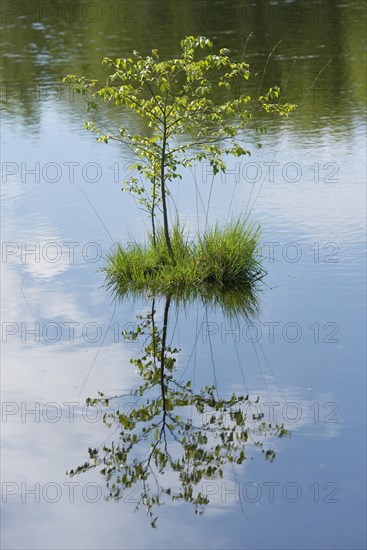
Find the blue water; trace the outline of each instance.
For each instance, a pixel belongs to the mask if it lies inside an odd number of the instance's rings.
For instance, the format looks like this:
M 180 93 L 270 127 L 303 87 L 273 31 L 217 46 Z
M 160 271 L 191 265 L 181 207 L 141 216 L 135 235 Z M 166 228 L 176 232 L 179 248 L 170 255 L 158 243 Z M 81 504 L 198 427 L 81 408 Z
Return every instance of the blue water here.
M 70 24 L 62 13 L 57 21 L 9 12 L 4 21 L 5 83 L 16 83 L 16 92 L 4 94 L 2 173 L 2 280 L 3 284 L 1 389 L 2 395 L 2 546 L 9 549 L 72 548 L 247 548 L 251 549 L 316 548 L 350 549 L 365 548 L 365 222 L 365 143 L 362 68 L 364 60 L 361 2 L 312 3 L 319 19 L 309 26 L 314 11 L 300 3 L 305 15 L 291 24 L 279 10 L 273 18 L 266 9 L 283 7 L 281 2 L 251 4 L 262 10 L 255 22 L 248 12 L 225 12 L 224 8 L 242 9 L 245 4 L 214 2 L 209 13 L 206 2 L 146 3 L 101 2 L 101 20 L 74 19 Z M 237 51 L 251 29 L 256 34 L 248 56 L 261 69 L 270 50 L 281 37 L 268 78 L 284 81 L 295 58 L 292 81 L 304 94 L 330 58 L 334 60 L 317 79 L 320 95 L 309 94 L 289 121 L 270 124 L 261 149 L 240 164 L 232 158 L 224 182 L 219 175 L 214 181 L 209 210 L 211 220 L 223 223 L 232 215 L 247 213 L 262 229 L 262 249 L 268 274 L 258 289 L 259 314 L 250 321 L 242 318 L 232 325 L 220 309 L 207 309 L 198 301 L 170 309 L 168 331 L 170 341 L 179 348 L 178 370 L 198 388 L 215 381 L 221 395 L 246 392 L 259 399 L 267 420 L 271 409 L 290 431 L 292 437 L 270 440 L 277 457 L 269 464 L 254 447 L 243 464 L 225 468 L 223 479 L 201 485 L 211 499 L 200 516 L 189 503 L 167 503 L 158 510 L 157 528 L 152 530 L 143 510 L 134 513 L 136 495 L 133 490 L 119 503 L 105 501 L 106 487 L 97 469 L 71 479 L 64 473 L 87 460 L 87 450 L 118 437 L 84 407 L 85 400 L 101 391 L 110 396 L 127 392 L 140 382 L 129 360 L 139 352 L 139 345 L 124 340 L 120 332 L 140 313 L 146 313 L 151 303 L 143 297 L 115 302 L 104 286 L 104 275 L 98 271 L 114 243 L 144 238 L 149 219 L 120 188 L 131 156 L 114 145 L 97 144 L 83 128 L 83 105 L 64 91 L 41 102 L 32 86 L 38 82 L 43 90 L 69 72 L 99 71 L 99 58 L 130 49 L 159 47 L 166 53 L 175 48 L 183 34 L 202 32 Z M 205 215 L 195 192 L 198 187 L 207 206 L 212 179 L 205 166 L 195 166 L 172 191 L 174 199 L 189 233 L 203 228 Z M 117 6 L 124 10 L 125 26 L 114 20 Z M 24 98 L 19 95 L 19 82 L 34 91 Z M 163 300 L 157 303 L 157 319 L 163 321 Z

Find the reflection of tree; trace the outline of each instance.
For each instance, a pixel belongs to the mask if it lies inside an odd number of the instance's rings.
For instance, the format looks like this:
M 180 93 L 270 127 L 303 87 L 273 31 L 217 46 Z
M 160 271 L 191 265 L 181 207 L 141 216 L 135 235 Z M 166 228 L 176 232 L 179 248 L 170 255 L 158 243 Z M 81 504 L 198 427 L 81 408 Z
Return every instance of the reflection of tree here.
M 138 487 L 139 500 L 137 507 L 144 505 L 154 528 L 157 518 L 153 514 L 153 507 L 161 505 L 168 496 L 172 501 L 179 500 L 193 503 L 198 514 L 208 502 L 208 497 L 199 491 L 198 484 L 204 480 L 222 478 L 224 466 L 230 463 L 240 464 L 246 459 L 245 448 L 247 441 L 261 447 L 264 435 L 282 436 L 288 433 L 283 426 L 266 424 L 259 419 L 256 428 L 249 428 L 241 405 L 250 403 L 249 396 L 233 394 L 229 399 L 220 398 L 216 386 L 207 386 L 199 392 L 193 391 L 191 381 L 181 382 L 177 375 L 176 357 L 180 350 L 167 345 L 168 320 L 171 296 L 165 298 L 162 330 L 158 328 L 155 319 L 155 300 L 153 299 L 151 311 L 144 317 L 139 317 L 139 323 L 134 331 L 129 332 L 124 335 L 134 341 L 140 336 L 146 336 L 143 355 L 136 359 L 131 359 L 143 381 L 141 385 L 132 393 L 137 399 L 133 407 L 126 412 L 108 410 L 104 416 L 104 421 L 109 427 L 114 426 L 119 430 L 119 441 L 104 446 L 102 450 L 89 449 L 89 461 L 68 473 L 72 476 L 100 466 L 109 491 L 109 498 L 116 500 L 122 499 L 129 488 Z M 86 400 L 90 406 L 101 404 L 109 408 L 110 400 L 101 393 L 99 398 Z M 266 459 L 274 460 L 275 451 L 263 450 Z M 176 480 L 172 484 L 172 473 Z M 123 396 L 118 399 L 123 404 Z

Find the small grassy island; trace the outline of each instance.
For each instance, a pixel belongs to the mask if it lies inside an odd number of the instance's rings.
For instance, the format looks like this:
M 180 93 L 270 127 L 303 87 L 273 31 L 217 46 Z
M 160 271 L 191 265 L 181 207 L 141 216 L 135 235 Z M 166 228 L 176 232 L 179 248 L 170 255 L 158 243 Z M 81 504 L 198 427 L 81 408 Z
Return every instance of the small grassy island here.
M 206 215 L 205 232 L 190 240 L 180 228 L 180 221 L 177 214 L 176 225 L 171 228 L 168 219 L 168 205 L 172 181 L 182 178 L 181 170 L 203 161 L 209 162 L 214 176 L 220 172 L 226 173 L 225 155 L 239 157 L 251 153 L 242 146 L 248 126 L 263 131 L 264 127 L 252 126 L 255 112 L 287 115 L 295 106 L 280 102 L 280 90 L 275 85 L 263 95 L 258 94 L 254 100 L 248 95 L 234 95 L 231 91 L 234 84 L 251 76 L 249 65 L 244 61 L 231 60 L 228 49 L 220 49 L 218 54 L 200 55 L 200 50 L 210 49 L 214 46 L 208 38 L 190 36 L 181 41 L 181 53 L 179 57 L 161 61 L 157 49 L 144 58 L 135 50 L 131 58 L 103 59 L 111 71 L 104 86 L 95 80 L 70 75 L 65 78 L 87 100 L 87 112 L 96 111 L 100 103 L 108 102 L 116 106 L 119 119 L 127 119 L 126 114 L 130 110 L 143 124 L 143 134 L 134 134 L 127 123 L 114 132 L 108 132 L 93 121 L 85 123 L 86 129 L 97 133 L 97 140 L 106 143 L 110 140 L 115 140 L 128 147 L 138 160 L 130 165 L 132 175 L 123 181 L 123 190 L 130 192 L 149 214 L 152 231 L 145 244 L 119 245 L 114 253 L 110 254 L 105 270 L 110 284 L 122 292 L 149 290 L 156 292 L 187 291 L 199 291 L 205 294 L 251 285 L 265 274 L 258 256 L 259 230 L 244 220 L 233 221 L 223 227 L 215 226 L 208 230 L 208 211 Z
M 116 252 L 108 256 L 108 264 L 105 270 L 109 280 L 115 288 L 137 290 L 150 289 L 157 292 L 181 291 L 186 287 L 187 291 L 206 288 L 219 291 L 233 289 L 239 286 L 250 284 L 262 277 L 264 272 L 257 257 L 258 241 L 258 232 L 244 222 L 237 222 L 222 228 L 216 227 L 212 230 L 208 231 L 196 242 L 188 240 L 180 229 L 175 227 L 170 239 L 172 254 L 168 251 L 163 230 L 157 230 L 155 245 L 151 239 L 146 245 L 130 244 L 126 249 L 119 245 Z

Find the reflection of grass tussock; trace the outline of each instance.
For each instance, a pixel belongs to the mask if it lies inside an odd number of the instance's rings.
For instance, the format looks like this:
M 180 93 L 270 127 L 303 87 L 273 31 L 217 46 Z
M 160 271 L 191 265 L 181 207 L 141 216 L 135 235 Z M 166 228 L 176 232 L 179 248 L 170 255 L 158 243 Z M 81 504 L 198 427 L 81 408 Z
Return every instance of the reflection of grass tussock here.
M 254 283 L 264 276 L 265 272 L 258 258 L 259 231 L 242 221 L 237 221 L 221 229 L 217 226 L 207 232 L 195 242 L 188 239 L 180 228 L 175 227 L 172 234 L 173 257 L 169 254 L 165 242 L 163 231 L 159 229 L 155 247 L 151 241 L 146 244 L 133 243 L 124 249 L 120 244 L 116 251 L 108 256 L 108 262 L 105 270 L 109 287 L 120 296 L 143 292 L 170 295 L 178 302 L 183 302 L 200 297 L 202 301 L 212 305 L 220 305 L 227 313 L 254 312 L 256 308 L 256 301 L 253 291 Z

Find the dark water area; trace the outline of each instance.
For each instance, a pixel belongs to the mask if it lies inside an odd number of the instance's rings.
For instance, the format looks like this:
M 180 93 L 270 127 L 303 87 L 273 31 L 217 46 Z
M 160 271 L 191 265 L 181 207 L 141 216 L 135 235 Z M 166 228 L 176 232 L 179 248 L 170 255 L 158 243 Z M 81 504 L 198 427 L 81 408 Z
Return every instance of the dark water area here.
M 1 39 L 3 52 L 1 90 L 2 128 L 2 314 L 1 413 L 2 547 L 10 549 L 139 548 L 362 549 L 366 546 L 365 519 L 366 386 L 365 367 L 365 230 L 366 170 L 365 107 L 366 85 L 365 4 L 360 1 L 281 2 L 191 1 L 32 1 L 2 2 Z M 229 158 L 227 175 L 216 176 L 210 200 L 210 220 L 222 224 L 232 216 L 245 215 L 261 227 L 262 254 L 268 274 L 234 312 L 223 304 L 145 295 L 115 298 L 106 289 L 102 267 L 115 242 L 144 239 L 150 220 L 120 188 L 133 157 L 118 144 L 98 144 L 82 125 L 87 118 L 82 101 L 61 80 L 68 73 L 104 78 L 103 57 L 123 57 L 135 49 L 143 55 L 158 47 L 162 57 L 179 54 L 179 42 L 186 34 L 209 36 L 216 49 L 228 47 L 236 57 L 244 55 L 256 75 L 247 93 L 257 94 L 258 86 L 280 85 L 284 99 L 299 105 L 289 119 L 267 119 L 262 149 L 255 149 L 251 132 L 244 143 L 252 152 L 250 159 Z M 202 230 L 206 216 L 197 198 L 197 188 L 207 206 L 212 178 L 205 162 L 182 173 L 183 179 L 172 187 L 172 196 L 190 235 Z M 160 373 L 163 336 L 167 379 L 163 380 L 172 408 L 165 433 L 160 423 L 127 454 L 136 476 L 128 487 L 121 463 L 123 440 L 131 431 L 126 419 L 143 414 L 141 427 L 156 421 L 141 411 L 156 403 L 157 422 L 163 418 L 162 379 L 144 377 L 148 371 Z M 149 457 L 151 442 L 162 450 L 159 475 L 145 477 L 136 465 Z M 109 479 L 101 464 L 71 477 L 65 473 L 103 455 L 120 470 Z M 234 425 L 245 450 L 245 457 L 223 441 Z M 221 440 L 221 455 L 199 455 L 201 445 L 214 449 Z M 99 393 L 117 398 L 86 407 L 86 398 L 99 399 Z M 103 113 L 108 124 L 119 124 L 113 108 Z M 159 493 L 162 506 L 146 500 Z M 184 455 L 183 469 L 171 467 Z M 145 334 L 131 335 L 145 322 Z M 146 382 L 142 395 L 133 393 Z M 207 441 L 196 434 L 208 431 Z

